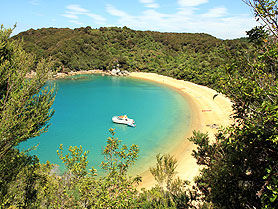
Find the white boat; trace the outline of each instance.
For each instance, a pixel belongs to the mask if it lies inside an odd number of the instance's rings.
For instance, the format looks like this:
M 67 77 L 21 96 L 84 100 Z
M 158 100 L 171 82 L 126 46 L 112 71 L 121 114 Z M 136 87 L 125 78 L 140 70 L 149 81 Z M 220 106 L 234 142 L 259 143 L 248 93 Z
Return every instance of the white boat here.
M 129 118 L 125 115 L 121 116 L 114 116 L 112 117 L 112 121 L 115 123 L 121 124 L 125 124 L 129 126 L 135 127 L 136 125 L 135 126 L 135 122 L 134 120 Z

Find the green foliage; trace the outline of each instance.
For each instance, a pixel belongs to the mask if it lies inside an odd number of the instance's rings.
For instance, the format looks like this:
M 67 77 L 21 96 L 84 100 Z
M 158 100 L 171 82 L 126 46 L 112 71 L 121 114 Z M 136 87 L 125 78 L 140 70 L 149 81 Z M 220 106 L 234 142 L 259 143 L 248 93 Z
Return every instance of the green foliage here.
M 88 173 L 86 169 L 87 165 L 88 165 L 87 156 L 89 153 L 89 151 L 85 151 L 84 153 L 81 145 L 79 148 L 76 146 L 74 147 L 70 146 L 69 149 L 69 153 L 64 156 L 63 151 L 63 145 L 61 144 L 57 153 L 59 157 L 65 165 L 68 171 L 72 173 L 75 176 L 79 177 L 83 177 L 87 175 Z M 93 172 L 96 170 L 93 168 L 90 170 Z
M 155 157 L 157 158 L 157 162 L 155 167 L 149 168 L 156 181 L 157 185 L 149 190 L 143 189 L 139 197 L 139 202 L 141 202 L 140 208 L 190 208 L 188 207 L 194 208 L 193 203 L 196 199 L 196 194 L 194 191 L 190 191 L 187 187 L 189 182 L 182 180 L 176 176 L 177 172 L 175 171 L 177 166 L 177 160 L 173 156 L 167 155 L 161 155 L 159 154 Z
M 34 187 L 39 178 L 35 172 L 38 166 L 37 165 L 38 161 L 37 157 L 29 156 L 24 152 L 20 152 L 16 149 L 11 148 L 7 153 L 1 161 L 0 165 L 0 207 L 6 208 L 12 205 L 16 205 L 17 207 L 21 207 L 25 208 L 33 204 L 36 200 L 37 195 L 37 191 Z
M 103 153 L 105 160 L 101 164 L 106 173 L 105 176 L 100 178 L 98 182 L 96 189 L 96 194 L 98 194 L 96 202 L 96 208 L 136 208 L 137 203 L 136 200 L 137 191 L 135 187 L 141 179 L 139 176 L 134 178 L 127 175 L 128 168 L 133 165 L 137 158 L 139 150 L 137 145 L 132 145 L 128 148 L 125 144 L 120 147 L 121 141 L 114 137 L 115 134 L 114 129 L 108 129 L 112 136 L 107 139 L 107 144 L 103 151 Z
M 251 53 L 240 56 L 227 69 L 227 76 L 223 78 L 221 82 L 223 82 L 221 92 L 228 96 L 232 100 L 234 112 L 233 116 L 234 120 L 234 124 L 225 130 L 220 130 L 216 137 L 216 142 L 210 143 L 207 135 L 195 132 L 191 139 L 197 146 L 197 150 L 192 153 L 199 164 L 203 166 L 200 176 L 196 178 L 197 187 L 203 194 L 203 200 L 213 204 L 214 208 L 277 208 L 278 204 L 277 197 L 278 190 L 277 186 L 278 176 L 278 169 L 277 165 L 278 159 L 278 146 L 277 142 L 278 130 L 278 88 L 277 90 L 278 83 L 277 79 L 278 65 L 277 66 L 278 43 L 274 33 L 276 30 L 272 24 L 272 31 L 264 31 L 262 27 L 252 29 L 249 33 L 251 42 L 255 45 L 255 50 Z M 263 12 L 262 8 L 275 1 L 255 1 L 256 12 Z M 273 11 L 266 10 L 264 14 L 267 16 Z M 274 11 L 278 8 L 273 7 Z
M 48 77 L 48 72 L 52 70 L 52 62 L 44 59 L 35 64 L 35 58 L 23 51 L 21 42 L 17 41 L 13 41 L 8 38 L 13 30 L 6 30 L 1 25 L 0 36 L 0 116 L 0 158 L 1 160 L 11 148 L 28 139 L 39 135 L 47 130 L 49 120 L 54 113 L 51 109 L 55 96 L 55 89 L 49 86 L 44 86 Z M 35 72 L 35 76 L 31 79 L 26 79 L 26 75 L 32 70 Z
M 256 27 L 252 29 L 249 31 L 247 31 L 247 34 L 249 38 L 250 42 L 252 42 L 256 45 L 261 47 L 264 43 L 265 42 L 267 41 L 267 36 L 268 36 L 263 26 L 256 26 Z
M 162 155 L 162 157 L 159 153 L 156 157 L 157 161 L 156 167 L 150 168 L 150 170 L 155 179 L 161 188 L 164 188 L 165 185 L 168 190 L 169 190 L 171 186 L 171 182 L 172 182 L 174 177 L 176 174 L 175 170 L 177 166 L 177 160 L 172 157 L 174 156 L 166 155 Z
M 113 129 L 109 129 L 112 136 L 107 139 L 107 144 L 103 151 L 106 161 L 102 162 L 105 174 L 97 178 L 95 169 L 89 170 L 92 172 L 87 171 L 88 158 L 87 160 L 88 151 L 84 152 L 82 147 L 69 147 L 69 152 L 65 155 L 61 144 L 57 153 L 65 165 L 66 169 L 65 173 L 61 176 L 54 171 L 55 167 L 48 163 L 44 165 L 40 165 L 36 173 L 42 176 L 43 181 L 39 181 L 36 185 L 38 189 L 37 199 L 36 203 L 38 207 L 45 208 L 137 208 L 139 203 L 137 200 L 137 195 L 138 193 L 135 187 L 140 179 L 139 177 L 133 178 L 128 176 L 127 173 L 128 168 L 133 164 L 137 157 L 138 151 L 138 147 L 133 145 L 129 148 L 125 145 L 120 146 L 121 141 L 114 137 L 115 133 Z
M 247 51 L 250 47 L 248 42 L 244 39 L 232 40 L 221 40 L 206 34 L 172 33 L 163 33 L 147 31 L 135 31 L 125 27 L 122 28 L 114 27 L 94 29 L 87 27 L 73 30 L 69 29 L 45 28 L 37 30 L 32 29 L 21 33 L 14 37 L 16 39 L 23 38 L 24 42 L 24 49 L 28 52 L 34 53 L 38 58 L 51 56 L 55 58 L 56 62 L 56 66 L 61 66 L 61 71 L 73 71 L 95 69 L 110 70 L 119 64 L 121 69 L 132 71 L 154 72 L 180 79 L 188 80 L 200 84 L 215 87 L 219 86 L 215 79 L 225 73 L 223 64 L 230 61 L 230 55 L 240 51 Z
M 201 171 L 201 175 L 195 179 L 198 189 L 202 192 L 205 201 L 213 203 L 215 208 L 246 208 L 249 202 L 253 204 L 255 201 L 259 202 L 254 193 L 252 195 L 252 182 L 248 182 L 250 178 L 249 174 L 248 165 L 245 165 L 246 153 L 234 150 L 234 148 L 227 143 L 225 137 L 218 135 L 216 143 L 209 144 L 209 139 L 207 135 L 195 132 L 193 137 L 191 139 L 198 146 L 198 150 L 193 153 L 197 160 L 197 163 L 204 166 Z
M 0 34 L 0 186 L 0 207 L 37 208 L 278 208 L 278 180 L 278 107 L 277 74 L 278 70 L 277 13 L 277 0 L 244 1 L 254 8 L 255 16 L 264 22 L 264 26 L 255 28 L 248 32 L 250 44 L 247 39 L 229 40 L 220 40 L 205 34 L 184 34 L 135 31 L 125 27 L 121 28 L 116 27 L 93 29 L 89 27 L 76 29 L 60 29 L 52 28 L 26 31 L 11 39 L 9 38 L 12 31 L 1 27 Z M 54 66 L 65 72 L 70 70 L 111 69 L 117 66 L 132 71 L 154 72 L 186 80 L 216 88 L 233 100 L 234 120 L 232 127 L 218 131 L 215 142 L 210 142 L 209 136 L 195 131 L 191 140 L 198 146 L 193 154 L 201 168 L 201 175 L 195 178 L 196 188 L 188 190 L 188 182 L 179 179 L 176 174 L 177 161 L 170 155 L 157 155 L 157 165 L 150 169 L 159 185 L 149 190 L 136 191 L 136 186 L 141 179 L 128 176 L 128 168 L 133 165 L 138 156 L 138 147 L 134 145 L 128 147 L 115 137 L 114 129 L 110 129 L 111 136 L 107 140 L 107 145 L 103 150 L 104 160 L 101 165 L 105 172 L 103 176 L 96 177 L 96 169 L 87 170 L 88 152 L 81 147 L 69 147 L 69 154 L 65 154 L 62 145 L 57 153 L 67 169 L 63 175 L 59 175 L 56 166 L 49 163 L 39 165 L 37 157 L 28 156 L 27 152 L 20 152 L 14 148 L 18 144 L 47 130 L 49 120 L 53 113 L 50 109 L 55 96 L 55 90 L 45 85 L 48 72 L 52 71 Z M 32 70 L 36 72 L 32 79 L 26 79 L 26 75 Z M 36 57 L 31 56 L 23 51 L 23 47 L 28 52 L 32 52 Z M 24 43 L 15 40 L 19 38 L 24 38 Z M 55 58 L 54 62 L 47 60 L 51 56 Z
M 277 201 L 273 201 L 277 192 L 276 182 L 278 177 L 277 158 L 278 149 L 277 138 L 278 123 L 277 106 L 278 96 L 276 70 L 269 72 L 268 63 L 265 63 L 266 59 L 262 60 L 258 59 L 240 72 L 238 67 L 226 81 L 224 93 L 230 97 L 234 103 L 234 116 L 235 122 L 232 127 L 225 131 L 221 131 L 217 136 L 217 142 L 210 145 L 208 142 L 208 137 L 200 134 L 195 134 L 193 141 L 198 145 L 198 150 L 193 153 L 195 157 L 201 165 L 205 166 L 200 177 L 196 181 L 206 200 L 214 203 L 218 208 L 237 208 L 254 207 L 259 208 L 263 207 L 270 208 L 275 208 L 277 205 Z
M 278 11 L 277 0 L 242 0 L 246 3 L 251 7 L 252 7 L 257 21 L 262 21 L 263 25 L 265 25 L 267 28 L 268 33 L 278 38 L 278 25 L 277 21 L 278 15 Z
M 48 76 L 48 72 L 52 70 L 52 61 L 48 59 L 43 59 L 35 62 L 35 58 L 23 51 L 21 41 L 10 40 L 12 29 L 6 29 L 1 25 L 0 36 L 0 208 L 4 207 L 15 206 L 19 208 L 29 208 L 35 205 L 38 191 L 36 185 L 40 180 L 40 176 L 35 173 L 38 167 L 38 161 L 37 157 L 28 155 L 28 152 L 20 152 L 15 148 L 19 143 L 28 139 L 39 135 L 47 130 L 49 118 L 54 114 L 51 108 L 55 95 L 55 89 L 50 86 L 45 86 Z M 26 76 L 32 69 L 34 72 L 34 77 L 31 79 L 27 79 Z
M 112 136 L 107 139 L 107 144 L 104 150 L 103 149 L 103 154 L 105 158 L 106 161 L 103 161 L 101 164 L 103 169 L 111 175 L 115 175 L 113 174 L 118 171 L 122 174 L 126 174 L 127 170 L 137 159 L 139 150 L 137 145 L 133 145 L 129 148 L 125 145 L 121 146 L 120 148 L 121 141 L 114 137 L 115 134 L 114 129 L 109 129 L 109 133 L 110 132 Z

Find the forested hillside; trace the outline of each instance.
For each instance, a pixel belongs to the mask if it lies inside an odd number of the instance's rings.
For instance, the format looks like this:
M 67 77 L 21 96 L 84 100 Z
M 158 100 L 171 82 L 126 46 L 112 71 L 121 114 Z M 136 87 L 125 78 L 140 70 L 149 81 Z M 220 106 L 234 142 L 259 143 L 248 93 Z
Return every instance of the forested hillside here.
M 255 27 L 247 33 L 249 43 L 245 39 L 226 41 L 220 40 L 205 34 L 182 34 L 134 31 L 127 28 L 107 28 L 53 29 L 30 30 L 11 38 L 12 30 L 1 26 L 0 34 L 0 208 L 186 208 L 203 209 L 212 208 L 216 209 L 231 208 L 278 208 L 278 81 L 277 77 L 278 67 L 278 0 L 243 0 L 252 8 L 256 18 L 264 24 L 260 27 Z M 190 187 L 187 182 L 176 175 L 177 160 L 171 155 L 157 155 L 157 163 L 150 170 L 157 183 L 154 187 L 138 191 L 136 187 L 142 178 L 129 176 L 127 171 L 137 159 L 139 149 L 137 145 L 126 146 L 117 138 L 113 129 L 109 130 L 111 136 L 107 138 L 106 145 L 103 150 L 104 161 L 100 163 L 105 175 L 97 177 L 95 168 L 88 169 L 88 151 L 84 151 L 82 147 L 69 147 L 67 152 L 61 144 L 57 153 L 66 168 L 66 172 L 60 176 L 52 163 L 41 164 L 36 156 L 30 155 L 29 151 L 19 151 L 17 145 L 46 131 L 49 125 L 49 121 L 54 112 L 51 108 L 55 98 L 56 86 L 46 86 L 48 72 L 57 69 L 63 70 L 110 69 L 117 63 L 123 69 L 156 72 L 216 87 L 222 93 L 228 96 L 233 103 L 234 121 L 230 127 L 220 129 L 212 141 L 206 133 L 194 132 L 190 140 L 197 145 L 193 155 L 201 168 L 200 173 L 194 180 L 194 186 Z M 35 73 L 32 79 L 25 78 L 32 69 Z M 54 57 L 55 63 L 47 57 Z M 36 54 L 36 59 L 28 53 Z M 23 37 L 24 43 L 19 41 Z
M 38 60 L 43 57 L 45 58 L 51 56 L 56 59 L 56 65 L 61 67 L 61 71 L 73 71 L 94 69 L 111 70 L 115 65 L 119 64 L 121 69 L 132 71 L 138 71 L 155 72 L 181 79 L 189 80 L 200 84 L 209 85 L 214 87 L 216 78 L 224 72 L 224 63 L 229 63 L 232 56 L 239 52 L 248 50 L 250 45 L 246 39 L 230 40 L 221 40 L 207 34 L 171 33 L 165 33 L 146 31 L 138 31 L 132 30 L 126 27 L 120 28 L 116 27 L 93 29 L 91 27 L 72 29 L 65 28 L 46 28 L 35 30 L 31 29 L 21 33 L 14 37 L 15 39 L 22 38 L 24 41 L 24 46 L 25 51 L 35 54 Z

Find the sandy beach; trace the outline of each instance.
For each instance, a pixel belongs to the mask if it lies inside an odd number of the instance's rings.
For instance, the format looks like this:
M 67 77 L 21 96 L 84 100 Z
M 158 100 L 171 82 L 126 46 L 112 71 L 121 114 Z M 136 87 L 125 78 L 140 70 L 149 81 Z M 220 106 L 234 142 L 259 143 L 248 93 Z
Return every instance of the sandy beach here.
M 196 162 L 196 161 L 192 156 L 192 151 L 195 147 L 195 145 L 186 139 L 192 136 L 194 130 L 198 130 L 209 135 L 211 141 L 214 141 L 214 135 L 221 126 L 226 127 L 232 122 L 230 115 L 232 114 L 232 103 L 228 98 L 212 89 L 205 86 L 198 85 L 187 81 L 179 80 L 169 77 L 152 73 L 133 72 L 129 73 L 129 77 L 148 80 L 153 82 L 157 82 L 175 89 L 183 96 L 184 96 L 188 103 L 191 111 L 191 122 L 188 130 L 180 130 L 185 132 L 181 136 L 179 146 L 170 148 L 168 154 L 172 155 L 177 159 L 178 163 L 177 169 L 178 175 L 181 179 L 193 182 L 194 177 L 199 174 L 199 167 Z M 155 180 L 149 170 L 148 170 L 141 174 L 142 178 L 142 181 L 138 188 L 150 188 L 155 185 Z M 99 70 L 92 70 L 90 71 L 82 71 L 66 73 L 60 73 L 54 77 L 57 78 L 63 78 L 74 75 L 85 74 L 95 74 L 110 75 L 112 74 Z M 214 94 L 218 94 L 218 96 L 213 99 Z
M 134 72 L 130 73 L 130 77 L 158 82 L 176 89 L 185 97 L 189 104 L 191 111 L 191 122 L 189 130 L 184 135 L 179 145 L 168 151 L 172 155 L 178 160 L 177 175 L 182 179 L 191 181 L 192 183 L 194 177 L 199 174 L 199 167 L 196 163 L 196 161 L 191 154 L 194 148 L 194 144 L 188 141 L 187 138 L 191 137 L 193 130 L 198 130 L 204 133 L 208 133 L 211 140 L 214 140 L 214 135 L 220 126 L 226 127 L 231 123 L 232 103 L 228 98 L 220 94 L 213 99 L 213 97 L 217 92 L 207 87 L 184 81 L 152 73 Z M 142 174 L 142 182 L 139 186 L 139 188 L 149 188 L 155 185 L 155 181 L 150 172 L 151 171 L 147 171 Z

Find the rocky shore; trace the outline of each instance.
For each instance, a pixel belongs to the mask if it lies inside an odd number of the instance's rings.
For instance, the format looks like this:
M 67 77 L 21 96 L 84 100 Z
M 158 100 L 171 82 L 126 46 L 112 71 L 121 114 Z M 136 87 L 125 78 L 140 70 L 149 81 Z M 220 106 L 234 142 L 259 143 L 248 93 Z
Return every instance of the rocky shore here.
M 77 71 L 63 72 L 53 73 L 49 73 L 49 77 L 52 79 L 60 79 L 65 78 L 71 76 L 78 75 L 95 74 L 99 74 L 105 76 L 128 76 L 129 74 L 129 72 L 125 70 L 115 69 L 114 69 L 110 71 L 97 70 L 93 70 L 83 71 L 84 70 Z M 25 76 L 28 78 L 32 78 L 36 73 L 32 71 Z

